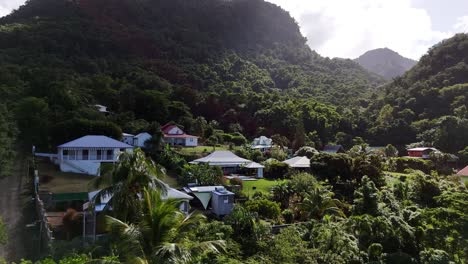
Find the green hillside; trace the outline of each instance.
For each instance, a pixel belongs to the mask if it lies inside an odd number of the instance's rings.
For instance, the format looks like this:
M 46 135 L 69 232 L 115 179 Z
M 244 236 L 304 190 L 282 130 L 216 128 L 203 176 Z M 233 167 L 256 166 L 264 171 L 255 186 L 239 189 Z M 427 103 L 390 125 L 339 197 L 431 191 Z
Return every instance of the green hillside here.
M 468 34 L 459 34 L 442 42 L 430 49 L 426 55 L 422 57 L 418 64 L 404 75 L 383 88 L 384 92 L 378 100 L 374 101 L 369 110 L 375 125 L 371 130 L 372 137 L 379 143 L 407 144 L 412 142 L 421 141 L 427 144 L 432 144 L 446 151 L 455 152 L 468 146 Z
M 207 138 L 206 130 L 222 129 L 228 132 L 240 132 L 249 137 L 262 133 L 269 135 L 279 134 L 293 140 L 298 133 L 304 138 L 311 132 L 314 136 L 309 139 L 319 144 L 332 140 L 337 130 L 352 136 L 361 132 L 351 116 L 335 105 L 360 105 L 383 80 L 367 72 L 351 60 L 324 58 L 309 49 L 296 23 L 287 12 L 274 5 L 261 0 L 222 1 L 218 0 L 146 0 L 140 1 L 122 0 L 75 1 L 53 0 L 32 0 L 12 14 L 0 20 L 0 79 L 3 103 L 16 110 L 21 137 L 28 144 L 34 143 L 40 148 L 51 148 L 56 144 L 85 133 L 98 132 L 116 136 L 120 129 L 131 132 L 150 128 L 152 122 L 164 123 L 172 120 L 184 126 L 187 131 Z M 89 106 L 97 103 L 108 106 L 114 115 L 106 118 Z

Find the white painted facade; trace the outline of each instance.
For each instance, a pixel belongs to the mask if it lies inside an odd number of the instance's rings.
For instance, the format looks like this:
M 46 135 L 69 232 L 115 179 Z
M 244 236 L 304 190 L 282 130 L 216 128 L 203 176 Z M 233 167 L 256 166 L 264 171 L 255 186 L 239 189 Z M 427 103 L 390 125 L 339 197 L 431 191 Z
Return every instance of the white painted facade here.
M 59 162 L 61 171 L 68 172 L 80 173 L 99 176 L 99 172 L 101 163 L 113 163 L 117 161 L 120 153 L 120 149 L 109 149 L 105 148 L 101 149 L 95 149 L 78 148 L 74 149 L 61 149 L 58 154 Z
M 61 171 L 86 174 L 99 176 L 101 164 L 106 163 L 116 163 L 121 152 L 131 152 L 133 148 L 132 146 L 104 136 L 85 136 L 83 137 L 58 146 L 57 159 Z
M 135 136 L 136 135 L 125 133 L 123 133 L 122 136 L 122 142 L 127 143 L 125 144 L 131 145 L 133 144 L 133 140 Z
M 145 147 L 145 142 L 151 139 L 152 137 L 149 133 L 145 132 L 142 132 L 134 137 L 133 142 L 133 143 L 129 145 L 131 145 L 136 147 L 143 148 Z
M 175 125 L 167 125 L 162 127 L 162 128 L 164 135 L 164 142 L 170 145 L 176 145 L 190 147 L 194 147 L 198 146 L 198 137 L 186 134 L 184 131 Z
M 144 148 L 145 146 L 145 142 L 153 137 L 148 133 L 146 132 L 142 132 L 137 135 L 135 135 L 124 133 L 122 135 L 122 142 L 135 147 Z

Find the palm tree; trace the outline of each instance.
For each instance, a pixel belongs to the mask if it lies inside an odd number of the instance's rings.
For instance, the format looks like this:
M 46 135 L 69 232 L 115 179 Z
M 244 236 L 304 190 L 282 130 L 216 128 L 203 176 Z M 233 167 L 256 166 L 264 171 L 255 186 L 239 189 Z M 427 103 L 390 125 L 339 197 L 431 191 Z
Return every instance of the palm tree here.
M 189 238 L 190 234 L 200 223 L 206 219 L 202 214 L 192 214 L 186 215 L 179 210 L 181 200 L 177 199 L 173 199 L 163 200 L 160 191 L 145 188 L 143 191 L 143 199 L 141 200 L 142 216 L 140 221 L 135 224 L 128 224 L 113 217 L 107 216 L 108 224 L 112 234 L 119 238 L 113 241 L 118 241 L 116 247 L 119 254 L 125 262 L 134 263 L 188 263 L 198 254 L 208 252 L 218 253 L 224 249 L 225 241 L 221 240 L 213 241 L 191 242 Z
M 339 208 L 344 206 L 338 199 L 333 199 L 333 193 L 327 187 L 317 184 L 311 187 L 301 203 L 299 204 L 299 208 L 300 208 L 304 217 L 308 219 L 312 218 L 314 219 L 321 220 L 327 215 L 333 215 L 341 217 L 345 217 L 343 211 Z
M 89 183 L 92 189 L 100 189 L 93 202 L 97 202 L 107 197 L 111 197 L 108 206 L 111 206 L 113 215 L 124 222 L 135 222 L 140 210 L 142 192 L 144 188 L 154 188 L 162 190 L 162 192 L 166 192 L 166 186 L 160 179 L 164 177 L 165 173 L 163 168 L 155 164 L 151 159 L 146 157 L 144 153 L 141 149 L 136 149 L 131 153 L 122 153 L 119 157 L 119 162 L 112 166 L 103 166 L 101 173 L 102 176 L 96 178 Z
M 271 191 L 273 198 L 273 200 L 280 203 L 282 209 L 285 209 L 289 207 L 290 198 L 294 193 L 291 187 L 288 182 L 283 182 L 272 187 Z

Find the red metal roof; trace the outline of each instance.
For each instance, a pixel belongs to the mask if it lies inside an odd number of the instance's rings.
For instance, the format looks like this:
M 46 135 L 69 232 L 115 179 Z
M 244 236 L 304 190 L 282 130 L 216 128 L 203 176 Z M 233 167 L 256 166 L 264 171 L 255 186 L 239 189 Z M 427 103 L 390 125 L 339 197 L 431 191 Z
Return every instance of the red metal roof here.
M 457 175 L 464 176 L 468 176 L 468 166 L 466 166 L 466 167 L 458 172 Z
M 161 127 L 161 131 L 165 134 L 167 134 L 172 128 L 177 127 L 177 126 L 173 124 L 168 123 L 166 124 Z
M 175 127 L 179 127 L 178 126 L 173 124 L 168 123 L 161 127 L 161 131 L 164 133 L 164 137 L 167 138 L 199 138 L 196 136 L 185 134 L 181 128 L 183 134 L 168 134 L 169 131 Z

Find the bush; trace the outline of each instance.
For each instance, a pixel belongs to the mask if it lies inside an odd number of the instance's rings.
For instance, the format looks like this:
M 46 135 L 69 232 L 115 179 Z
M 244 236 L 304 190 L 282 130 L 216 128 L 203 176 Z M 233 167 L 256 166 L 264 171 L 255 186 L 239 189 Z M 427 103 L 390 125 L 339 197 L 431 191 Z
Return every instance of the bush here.
M 268 155 L 269 157 L 278 160 L 285 160 L 287 157 L 287 153 L 282 149 L 278 147 L 274 147 L 269 150 Z
M 294 153 L 294 156 L 305 156 L 310 159 L 311 158 L 314 156 L 319 154 L 319 150 L 318 152 L 315 148 L 307 146 L 304 146 L 302 147 Z
M 282 216 L 284 220 L 287 224 L 291 224 L 293 222 L 294 218 L 294 212 L 290 209 L 286 209 L 282 212 Z
M 238 178 L 233 178 L 229 180 L 230 184 L 233 185 L 237 185 L 241 187 L 242 190 L 243 186 L 243 180 L 242 180 Z
M 282 162 L 275 160 L 269 161 L 271 162 L 266 163 L 265 170 L 265 178 L 274 179 L 282 179 L 286 178 L 290 170 L 289 165 L 286 164 Z
M 275 202 L 265 199 L 257 199 L 255 200 L 250 200 L 245 203 L 245 207 L 248 211 L 256 213 L 260 216 L 259 217 L 273 220 L 277 220 L 279 217 L 281 212 L 279 204 Z
M 204 186 L 209 186 L 222 184 L 223 180 L 223 173 L 220 167 L 214 166 L 210 166 L 207 164 L 200 164 L 192 165 L 188 164 L 184 166 L 182 177 L 179 180 L 182 185 L 186 185 L 190 183 L 198 182 L 199 185 Z
M 404 173 L 406 169 L 418 170 L 422 171 L 426 173 L 430 173 L 434 168 L 433 162 L 429 160 L 427 160 L 416 158 L 402 157 L 398 157 L 396 158 L 391 158 L 389 162 L 389 170 L 395 172 Z
M 353 160 L 349 155 L 340 153 L 341 154 L 334 154 L 320 153 L 319 155 L 315 155 L 311 160 L 311 172 L 316 175 L 322 179 L 327 179 L 332 183 L 337 181 L 337 176 L 341 176 L 342 179 L 352 179 L 353 175 L 352 171 L 353 165 Z

